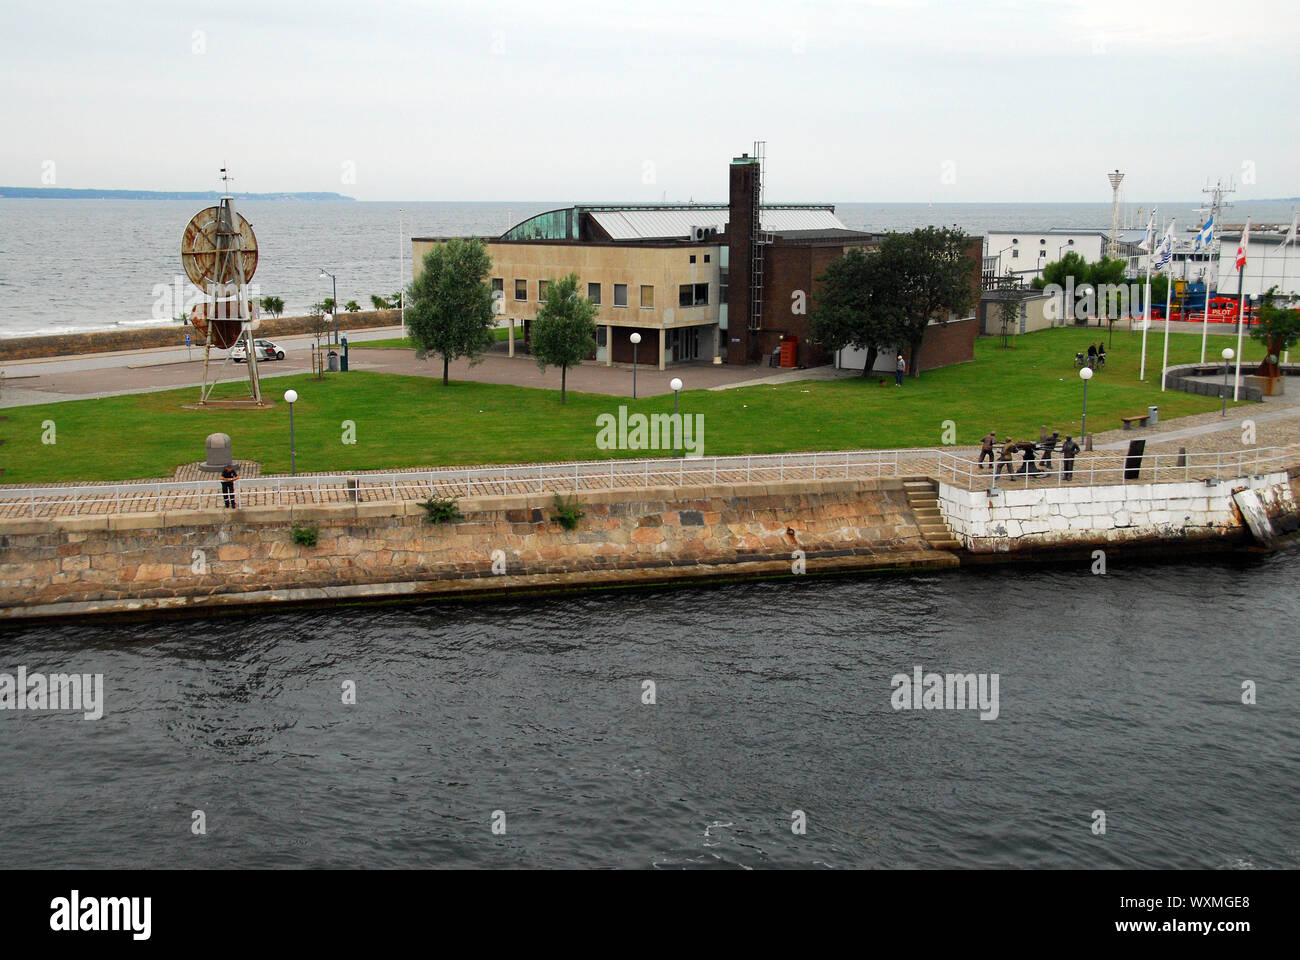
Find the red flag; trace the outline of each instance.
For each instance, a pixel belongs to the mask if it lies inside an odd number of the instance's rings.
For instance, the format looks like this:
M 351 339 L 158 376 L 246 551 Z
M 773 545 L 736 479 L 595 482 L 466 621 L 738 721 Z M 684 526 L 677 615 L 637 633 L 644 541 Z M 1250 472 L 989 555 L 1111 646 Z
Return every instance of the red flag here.
M 1244 268 L 1247 258 L 1246 251 L 1249 237 L 1250 221 L 1247 219 L 1237 251 L 1236 258 L 1236 271 L 1241 272 Z

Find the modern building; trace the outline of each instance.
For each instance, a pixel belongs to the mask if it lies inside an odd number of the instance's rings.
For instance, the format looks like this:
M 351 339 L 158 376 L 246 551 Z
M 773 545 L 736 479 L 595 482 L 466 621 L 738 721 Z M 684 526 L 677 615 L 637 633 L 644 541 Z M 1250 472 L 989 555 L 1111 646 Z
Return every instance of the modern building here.
M 1002 279 L 1010 270 L 1027 285 L 1032 279 L 1041 275 L 1045 266 L 1061 259 L 1070 252 L 1075 252 L 1091 263 L 1101 259 L 1109 243 L 1109 231 L 1065 228 L 1054 228 L 1044 231 L 990 231 L 986 238 L 984 253 L 985 263 L 984 272 Z M 1123 229 L 1118 235 L 1120 259 L 1140 254 L 1137 246 L 1144 234 L 1143 230 Z
M 744 154 L 730 162 L 728 203 L 624 205 L 582 204 L 541 213 L 517 224 L 498 237 L 482 238 L 492 261 L 492 285 L 502 323 L 510 328 L 510 354 L 515 352 L 517 330 L 527 348 L 531 325 L 550 282 L 571 272 L 579 275 L 580 289 L 599 306 L 595 360 L 609 364 L 633 362 L 632 333 L 640 334 L 637 361 L 659 366 L 687 362 L 758 364 L 778 353 L 787 365 L 812 366 L 831 362 L 832 356 L 811 341 L 807 312 L 814 299 L 818 277 L 851 247 L 876 248 L 883 235 L 847 229 L 829 204 L 766 204 L 762 200 L 760 159 Z M 941 317 L 922 345 L 923 369 L 972 359 L 976 327 L 973 309 L 969 318 Z M 413 237 L 413 258 L 417 272 L 427 250 L 448 238 Z M 972 284 L 979 290 L 981 238 L 972 238 Z

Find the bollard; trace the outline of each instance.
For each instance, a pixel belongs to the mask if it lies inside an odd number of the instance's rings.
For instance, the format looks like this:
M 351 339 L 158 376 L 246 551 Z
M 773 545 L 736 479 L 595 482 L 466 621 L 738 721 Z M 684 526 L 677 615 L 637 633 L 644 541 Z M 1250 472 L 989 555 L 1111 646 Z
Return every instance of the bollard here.
M 1085 440 L 1084 450 L 1087 452 L 1093 452 L 1093 439 L 1090 434 Z
M 1178 455 L 1177 466 L 1182 467 L 1187 467 L 1187 453 L 1185 447 L 1180 447 Z

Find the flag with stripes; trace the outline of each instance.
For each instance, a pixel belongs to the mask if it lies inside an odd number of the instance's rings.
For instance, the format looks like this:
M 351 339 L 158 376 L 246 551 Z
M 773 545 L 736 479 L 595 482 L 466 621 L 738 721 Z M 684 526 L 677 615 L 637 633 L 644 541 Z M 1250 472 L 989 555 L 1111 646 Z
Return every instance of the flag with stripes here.
M 1249 237 L 1250 223 L 1250 219 L 1248 218 L 1244 227 L 1236 255 L 1236 271 L 1239 272 L 1243 271 L 1247 260 L 1247 249 Z
M 1211 244 L 1213 240 L 1214 219 L 1212 214 L 1200 231 L 1195 243 L 1194 252 L 1199 252 L 1203 249 L 1207 249 Z
M 1171 219 L 1168 227 L 1155 251 L 1154 268 L 1159 269 L 1169 264 L 1173 257 L 1175 220 Z

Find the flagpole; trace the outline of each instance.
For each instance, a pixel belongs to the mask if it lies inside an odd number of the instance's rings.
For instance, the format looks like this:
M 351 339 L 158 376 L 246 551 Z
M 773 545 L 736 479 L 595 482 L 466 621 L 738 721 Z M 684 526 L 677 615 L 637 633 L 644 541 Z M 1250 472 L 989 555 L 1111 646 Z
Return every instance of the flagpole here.
M 1200 362 L 1204 364 L 1206 360 L 1208 329 L 1208 309 L 1210 294 L 1210 279 L 1211 275 L 1217 276 L 1218 271 L 1211 269 L 1214 263 L 1213 235 L 1211 232 L 1211 241 L 1205 247 L 1209 253 L 1206 272 L 1204 278 L 1204 301 L 1202 346 Z
M 1246 248 L 1249 236 L 1250 218 L 1248 217 L 1245 224 L 1240 245 L 1241 254 L 1239 268 L 1239 314 L 1236 367 L 1233 396 L 1234 403 L 1238 401 L 1241 375 L 1242 351 L 1244 328 L 1244 276 L 1248 252 Z
M 1161 391 L 1164 392 L 1166 388 L 1166 374 L 1168 359 L 1169 333 L 1170 316 L 1172 301 L 1172 269 L 1167 288 L 1167 296 L 1164 329 L 1164 345 L 1162 365 Z M 1174 240 L 1173 234 L 1175 219 L 1172 218 L 1166 235 L 1169 241 L 1169 263 L 1172 268 Z
M 1145 380 L 1145 370 L 1147 331 L 1150 323 L 1150 309 L 1151 287 L 1150 279 L 1151 261 L 1154 248 L 1154 213 L 1148 229 L 1150 237 L 1147 241 L 1149 248 L 1147 252 L 1145 292 L 1144 293 L 1144 316 L 1141 355 L 1140 374 L 1140 380 Z

